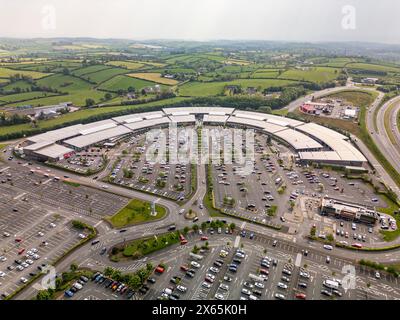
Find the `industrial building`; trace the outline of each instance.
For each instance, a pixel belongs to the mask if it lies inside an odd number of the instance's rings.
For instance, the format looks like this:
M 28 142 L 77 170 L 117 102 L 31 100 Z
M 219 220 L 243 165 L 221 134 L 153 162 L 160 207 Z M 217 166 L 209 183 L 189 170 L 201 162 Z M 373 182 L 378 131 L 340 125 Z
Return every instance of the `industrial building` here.
M 174 123 L 180 126 L 185 125 L 194 125 L 202 122 L 209 125 L 221 125 L 242 128 L 251 128 L 258 132 L 268 135 L 291 148 L 297 153 L 301 162 L 306 163 L 317 163 L 361 167 L 367 160 L 351 143 L 348 137 L 328 128 L 312 123 L 306 123 L 293 119 L 269 114 L 237 110 L 233 108 L 207 107 L 190 107 L 186 108 L 165 108 L 159 111 L 132 114 L 87 124 L 80 124 L 48 132 L 27 138 L 23 147 L 23 152 L 28 156 L 38 158 L 43 160 L 47 159 L 56 161 L 75 151 L 79 151 L 94 145 L 114 143 L 120 139 L 133 134 L 141 133 L 153 128 L 162 128 Z
M 368 207 L 363 205 L 355 204 L 331 198 L 325 198 L 321 199 L 320 212 L 323 216 L 324 215 L 332 216 L 336 218 L 369 224 L 375 224 L 378 219 L 379 219 L 379 215 L 373 207 Z

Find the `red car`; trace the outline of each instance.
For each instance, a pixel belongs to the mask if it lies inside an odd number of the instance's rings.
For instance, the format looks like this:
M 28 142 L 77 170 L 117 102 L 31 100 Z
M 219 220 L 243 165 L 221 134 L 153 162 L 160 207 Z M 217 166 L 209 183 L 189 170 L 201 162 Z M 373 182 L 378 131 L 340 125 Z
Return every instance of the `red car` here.
M 157 266 L 155 270 L 156 273 L 158 273 L 162 274 L 165 270 L 162 266 Z
M 260 269 L 260 274 L 263 274 L 268 275 L 269 273 L 269 271 L 265 269 L 260 268 L 262 269 Z
M 294 296 L 298 299 L 302 299 L 305 300 L 306 299 L 306 295 L 303 293 L 299 293 Z
M 361 249 L 362 247 L 363 246 L 359 243 L 355 243 L 351 245 L 353 246 L 353 247 Z
M 185 265 L 182 265 L 180 268 L 181 270 L 186 272 L 187 271 L 189 270 L 189 267 Z
M 203 241 L 207 241 L 208 239 L 208 237 L 206 236 L 202 236 L 201 239 Z
M 20 249 L 18 252 L 19 255 L 23 254 L 25 251 L 25 249 Z
M 20 238 L 15 238 L 15 242 L 22 242 L 22 239 Z
M 181 245 L 184 245 L 188 243 L 188 242 L 182 234 L 180 234 L 179 237 Z

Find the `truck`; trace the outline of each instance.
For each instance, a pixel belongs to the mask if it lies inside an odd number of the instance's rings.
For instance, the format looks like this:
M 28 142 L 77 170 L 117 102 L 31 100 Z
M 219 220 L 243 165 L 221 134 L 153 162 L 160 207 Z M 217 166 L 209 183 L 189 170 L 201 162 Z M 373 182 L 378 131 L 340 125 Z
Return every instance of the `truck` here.
M 325 281 L 324 279 L 323 285 L 328 288 L 336 290 L 340 289 L 339 288 L 339 283 L 337 281 L 329 280 L 331 279 L 326 279 Z

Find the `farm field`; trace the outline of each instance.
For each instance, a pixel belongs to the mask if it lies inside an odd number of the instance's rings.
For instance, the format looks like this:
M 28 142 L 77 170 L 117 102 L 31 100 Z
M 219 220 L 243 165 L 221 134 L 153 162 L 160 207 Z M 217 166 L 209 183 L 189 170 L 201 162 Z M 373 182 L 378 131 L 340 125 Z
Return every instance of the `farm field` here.
M 116 92 L 121 89 L 124 90 L 128 90 L 129 87 L 134 87 L 135 91 L 139 91 L 144 88 L 154 86 L 153 82 L 143 80 L 123 75 L 119 75 L 119 76 L 114 77 L 105 82 L 102 83 L 99 87 L 99 89 L 104 90 L 115 92 Z
M 32 71 L 14 70 L 7 68 L 1 67 L 0 70 L 0 78 L 8 78 L 11 76 L 18 74 L 31 77 L 34 79 L 39 79 L 49 75 L 50 74 L 45 73 Z
M 249 87 L 261 87 L 261 89 L 265 89 L 269 87 L 276 86 L 285 86 L 289 84 L 295 83 L 296 81 L 285 80 L 275 79 L 241 79 L 237 80 L 223 82 L 193 82 L 187 83 L 179 87 L 179 91 L 180 95 L 185 96 L 192 96 L 196 97 L 207 96 L 211 96 L 222 95 L 224 87 L 228 85 L 240 85 L 244 88 Z
M 29 101 L 32 99 L 48 97 L 59 95 L 58 94 L 46 92 L 34 91 L 32 92 L 27 92 L 15 94 L 7 95 L 0 95 L 0 105 L 11 104 L 15 102 L 22 101 Z
M 127 61 L 111 61 L 106 64 L 107 65 L 119 67 L 125 68 L 130 70 L 134 70 L 142 68 L 144 65 L 143 63 Z
M 162 84 L 169 85 L 175 85 L 179 82 L 177 80 L 165 78 L 161 77 L 161 74 L 159 73 L 130 73 L 132 74 L 128 74 L 128 76 L 136 78 L 150 81 Z
M 18 88 L 22 90 L 30 89 L 32 85 L 32 84 L 26 81 L 21 80 L 19 81 L 13 82 L 6 85 L 1 88 L 5 91 L 10 91 L 14 89 L 14 88 Z M 3 82 L 8 82 L 7 80 L 3 79 L 0 79 L 5 81 Z M 1 84 L 1 80 L 0 82 Z
M 88 74 L 83 75 L 82 77 L 87 80 L 94 83 L 99 84 L 106 81 L 115 76 L 118 75 L 127 73 L 127 69 L 115 68 L 109 68 L 100 71 Z
M 400 67 L 397 67 L 399 68 L 383 65 L 374 64 L 360 63 L 353 63 L 346 65 L 347 68 L 358 69 L 375 71 L 388 72 L 399 73 L 400 71 Z
M 94 66 L 90 66 L 78 69 L 74 71 L 73 70 L 73 75 L 79 76 L 81 77 L 85 75 L 97 72 L 103 70 L 110 69 L 111 67 L 103 65 L 92 65 Z
M 322 67 L 310 67 L 306 70 L 292 69 L 284 72 L 278 77 L 280 78 L 298 80 L 303 81 L 307 81 L 319 83 L 331 81 L 337 78 L 340 74 L 340 70 L 336 68 Z
M 130 106 L 101 107 L 97 108 L 92 108 L 80 110 L 75 112 L 66 114 L 55 119 L 38 121 L 37 126 L 39 128 L 50 128 L 68 122 L 80 120 L 84 120 L 92 116 L 100 115 L 119 111 L 128 109 L 133 110 L 137 108 L 149 107 L 154 106 L 162 106 L 179 102 L 186 99 L 182 97 L 177 97 L 166 100 L 163 100 Z M 32 124 L 19 124 L 21 125 L 5 126 L 0 126 L 0 135 L 8 134 L 17 132 L 33 130 Z

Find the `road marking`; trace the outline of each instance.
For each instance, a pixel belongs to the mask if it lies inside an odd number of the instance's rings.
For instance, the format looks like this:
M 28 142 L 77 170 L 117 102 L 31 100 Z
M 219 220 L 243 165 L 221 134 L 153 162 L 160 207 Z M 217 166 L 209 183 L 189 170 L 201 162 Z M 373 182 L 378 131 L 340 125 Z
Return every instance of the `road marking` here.
M 236 236 L 234 244 L 234 248 L 238 248 L 240 243 L 240 236 Z
M 100 225 L 103 221 L 102 219 L 101 221 L 100 221 L 93 226 L 96 227 Z
M 296 267 L 300 267 L 301 266 L 302 254 L 298 253 L 296 258 L 295 265 Z
M 26 195 L 25 191 L 24 193 L 20 194 L 13 198 L 15 200 L 19 199 L 20 198 L 25 195 Z

